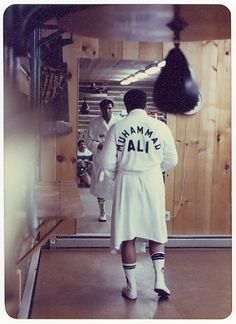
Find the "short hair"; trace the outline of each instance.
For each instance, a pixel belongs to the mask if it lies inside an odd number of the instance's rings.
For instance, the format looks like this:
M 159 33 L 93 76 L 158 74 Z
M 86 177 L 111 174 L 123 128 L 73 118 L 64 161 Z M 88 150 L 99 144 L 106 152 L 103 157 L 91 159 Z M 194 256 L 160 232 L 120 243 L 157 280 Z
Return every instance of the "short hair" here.
M 139 89 L 132 89 L 128 91 L 127 91 L 124 96 L 124 101 L 126 108 L 130 110 L 138 108 L 145 108 L 146 106 L 147 97 L 145 92 Z
M 111 104 L 113 108 L 114 106 L 114 102 L 112 100 L 108 99 L 105 99 L 101 101 L 100 104 L 100 109 L 106 108 L 109 104 Z
M 85 143 L 86 142 L 82 139 L 80 139 L 77 143 L 78 147 L 81 143 Z

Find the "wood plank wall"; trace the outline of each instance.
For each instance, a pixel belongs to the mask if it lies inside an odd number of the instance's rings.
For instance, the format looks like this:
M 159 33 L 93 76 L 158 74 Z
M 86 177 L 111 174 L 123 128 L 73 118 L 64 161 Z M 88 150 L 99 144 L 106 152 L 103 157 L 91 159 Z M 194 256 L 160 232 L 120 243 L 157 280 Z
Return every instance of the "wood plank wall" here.
M 219 40 L 221 41 L 193 42 L 182 43 L 181 47 L 194 71 L 200 86 L 203 100 L 202 109 L 198 114 L 191 116 L 168 116 L 168 122 L 175 137 L 179 156 L 179 162 L 175 170 L 170 172 L 170 179 L 167 190 L 168 200 L 168 205 L 174 218 L 169 225 L 169 232 L 176 234 L 231 234 L 231 228 L 231 117 L 230 44 L 230 40 Z M 164 44 L 163 51 L 165 56 L 171 47 L 171 44 Z
M 194 71 L 202 92 L 203 102 L 201 111 L 194 116 L 176 115 L 168 114 L 168 123 L 175 138 L 179 156 L 179 161 L 175 170 L 168 172 L 166 186 L 167 209 L 171 212 L 172 218 L 168 225 L 169 234 L 188 234 L 211 235 L 219 234 L 226 235 L 231 233 L 231 99 L 231 65 L 230 40 L 211 40 L 213 41 L 189 42 L 181 43 L 181 47 Z M 170 42 L 162 44 L 139 42 L 124 42 L 78 36 L 74 35 L 75 40 L 74 44 L 65 47 L 64 57 L 68 64 L 68 68 L 73 77 L 69 80 L 69 105 L 70 121 L 73 126 L 73 134 L 48 138 L 42 141 L 41 153 L 41 179 L 46 181 L 53 180 L 75 180 L 76 169 L 71 159 L 75 156 L 77 132 L 77 87 L 78 83 L 77 66 L 79 58 L 83 57 L 90 58 L 116 58 L 150 60 L 163 59 L 173 46 Z M 64 156 L 65 160 L 59 166 L 55 158 L 55 152 Z

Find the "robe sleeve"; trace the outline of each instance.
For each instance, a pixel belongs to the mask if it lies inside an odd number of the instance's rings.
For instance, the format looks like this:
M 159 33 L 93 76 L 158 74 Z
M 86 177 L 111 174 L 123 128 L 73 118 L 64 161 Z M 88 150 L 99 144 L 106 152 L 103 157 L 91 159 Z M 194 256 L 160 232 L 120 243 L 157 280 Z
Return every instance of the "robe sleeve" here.
M 168 170 L 172 168 L 176 165 L 178 161 L 178 157 L 176 148 L 174 140 L 171 132 L 168 126 L 166 124 L 165 127 L 163 137 L 163 158 L 161 164 L 161 168 L 163 172 Z
M 106 136 L 106 137 L 102 151 L 101 158 L 101 164 L 102 168 L 107 176 L 113 179 L 115 179 L 117 166 L 117 151 L 115 139 L 115 125 L 113 125 L 109 130 Z
M 99 144 L 99 141 L 95 138 L 97 138 L 97 135 L 95 129 L 95 124 L 91 122 L 89 125 L 87 130 L 87 134 L 84 139 L 87 147 L 93 154 L 96 154 L 97 152 L 97 148 Z

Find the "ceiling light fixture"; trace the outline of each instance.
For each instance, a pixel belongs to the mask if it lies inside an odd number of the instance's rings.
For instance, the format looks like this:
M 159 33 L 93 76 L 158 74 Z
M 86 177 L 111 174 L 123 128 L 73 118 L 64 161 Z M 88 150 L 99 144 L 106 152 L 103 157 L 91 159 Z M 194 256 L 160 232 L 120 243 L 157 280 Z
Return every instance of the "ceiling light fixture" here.
M 164 67 L 166 63 L 165 61 L 162 61 L 158 63 L 159 62 L 155 61 L 153 63 L 147 66 L 146 66 L 144 70 L 140 70 L 124 79 L 119 83 L 122 85 L 128 85 L 134 82 L 142 80 L 152 75 L 160 72 L 162 67 Z
M 146 72 L 148 75 L 152 75 L 160 71 L 162 69 L 156 64 L 152 65 L 151 65 L 146 68 Z
M 147 77 L 147 75 L 146 71 L 142 70 L 140 71 L 139 71 L 134 75 L 135 81 L 141 80 Z
M 158 67 L 163 68 L 161 67 L 165 67 L 166 63 L 166 61 L 164 60 L 158 63 Z
M 126 79 L 123 80 L 119 83 L 122 85 L 128 85 L 131 83 Z

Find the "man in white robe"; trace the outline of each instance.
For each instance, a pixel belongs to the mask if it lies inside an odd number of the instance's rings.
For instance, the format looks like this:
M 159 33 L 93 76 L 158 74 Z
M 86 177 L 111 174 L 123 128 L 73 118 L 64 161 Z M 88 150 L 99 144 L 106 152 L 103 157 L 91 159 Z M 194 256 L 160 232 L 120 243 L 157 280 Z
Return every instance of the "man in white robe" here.
M 165 190 L 162 172 L 174 167 L 177 163 L 177 153 L 174 141 L 171 133 L 168 127 L 165 123 L 147 115 L 145 110 L 146 104 L 146 95 L 143 91 L 136 89 L 132 89 L 125 94 L 124 101 L 128 114 L 128 116 L 111 127 L 106 137 L 103 149 L 102 160 L 102 166 L 106 175 L 115 180 L 115 184 L 113 200 L 111 230 L 111 250 L 116 252 L 121 250 L 121 257 L 127 281 L 127 287 L 123 288 L 122 295 L 129 299 L 137 299 L 137 289 L 135 277 L 136 257 L 136 251 L 135 240 L 145 240 L 149 241 L 149 252 L 151 256 L 155 273 L 155 278 L 154 289 L 160 296 L 165 297 L 169 296 L 170 292 L 165 283 L 164 276 L 164 244 L 167 240 L 167 231 L 165 217 Z
M 99 216 L 98 221 L 103 222 L 107 221 L 105 206 L 105 199 L 112 199 L 114 183 L 110 178 L 105 175 L 101 168 L 101 163 L 100 159 L 102 150 L 106 135 L 109 129 L 118 119 L 117 117 L 113 116 L 112 111 L 114 104 L 112 100 L 106 99 L 100 102 L 101 116 L 98 117 L 92 120 L 88 128 L 87 135 L 85 138 L 85 142 L 88 148 L 93 154 L 93 166 L 92 170 L 91 179 L 90 191 L 93 195 L 97 197 L 100 212 Z

